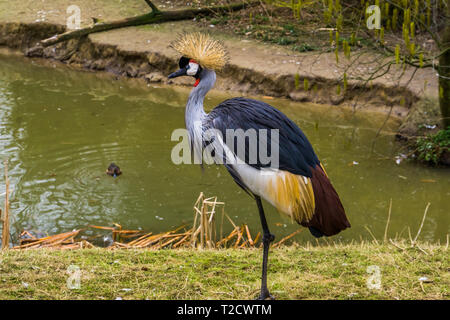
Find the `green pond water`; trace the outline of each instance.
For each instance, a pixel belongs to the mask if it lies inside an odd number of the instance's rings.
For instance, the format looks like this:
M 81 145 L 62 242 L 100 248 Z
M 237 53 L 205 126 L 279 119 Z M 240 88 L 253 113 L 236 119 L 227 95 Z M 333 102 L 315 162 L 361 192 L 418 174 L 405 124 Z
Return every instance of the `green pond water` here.
M 184 106 L 190 89 L 147 85 L 141 81 L 126 79 L 118 80 L 109 75 L 72 70 L 64 66 L 2 54 L 0 58 L 0 159 L 9 158 L 9 171 L 11 183 L 11 211 L 12 239 L 17 242 L 18 233 L 24 229 L 52 234 L 92 225 L 110 226 L 116 222 L 127 228 L 139 228 L 154 232 L 165 231 L 193 220 L 193 205 L 201 191 L 226 203 L 226 212 L 238 223 L 248 223 L 253 234 L 260 230 L 259 218 L 255 203 L 236 185 L 222 166 L 209 166 L 202 172 L 198 165 L 174 165 L 171 160 L 171 150 L 178 142 L 170 140 L 173 129 L 184 128 Z M 264 100 L 282 110 L 303 129 L 324 164 L 333 183 L 341 197 L 352 227 L 333 238 L 345 240 L 370 238 L 366 225 L 378 239 L 383 237 L 390 199 L 392 199 L 392 213 L 389 231 L 390 237 L 399 234 L 407 238 L 408 226 L 414 235 L 419 226 L 427 203 L 431 204 L 421 235 L 422 239 L 444 241 L 449 231 L 450 170 L 428 168 L 403 161 L 398 165 L 393 159 L 399 148 L 393 135 L 400 121 L 389 120 L 371 152 L 376 132 L 385 120 L 385 114 L 353 112 L 339 107 L 296 103 L 280 99 Z M 298 228 L 266 203 L 265 208 L 272 231 L 279 239 Z M 206 107 L 211 108 L 232 95 L 213 91 L 207 96 Z M 104 173 L 110 162 L 115 162 L 122 168 L 123 175 L 115 179 Z M 313 239 L 309 232 L 301 232 L 295 239 L 300 242 Z M 3 206 L 4 177 L 0 176 L 0 202 Z M 3 160 L 0 169 L 3 174 Z

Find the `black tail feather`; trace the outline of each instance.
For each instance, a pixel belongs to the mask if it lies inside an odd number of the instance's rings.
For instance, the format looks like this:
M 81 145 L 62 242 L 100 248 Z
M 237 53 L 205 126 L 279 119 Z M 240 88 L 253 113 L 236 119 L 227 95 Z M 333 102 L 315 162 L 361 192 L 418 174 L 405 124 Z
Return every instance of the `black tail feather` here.
M 312 173 L 311 183 L 312 183 L 315 201 L 315 211 L 311 220 L 305 223 L 302 223 L 302 225 L 309 228 L 311 233 L 316 237 L 325 235 L 326 236 L 331 236 L 336 234 L 345 229 L 350 227 L 350 225 L 339 197 L 323 169 L 318 164 L 316 167 L 311 169 Z
M 309 229 L 310 232 L 314 237 L 319 238 L 325 235 L 319 230 L 315 228 L 310 226 Z

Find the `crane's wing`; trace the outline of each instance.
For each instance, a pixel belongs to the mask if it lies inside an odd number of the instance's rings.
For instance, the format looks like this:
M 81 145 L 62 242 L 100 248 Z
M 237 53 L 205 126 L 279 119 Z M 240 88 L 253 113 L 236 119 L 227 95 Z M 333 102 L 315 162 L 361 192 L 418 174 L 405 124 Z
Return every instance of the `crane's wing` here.
M 257 169 L 270 167 L 274 169 L 272 161 L 269 163 L 260 157 L 266 154 L 271 155 L 271 150 L 277 151 L 279 156 L 277 169 L 284 170 L 294 174 L 305 176 L 310 178 L 312 176 L 311 169 L 320 163 L 309 141 L 299 127 L 285 115 L 273 107 L 263 102 L 251 99 L 241 98 L 233 98 L 223 102 L 210 112 L 207 119 L 207 126 L 219 130 L 226 144 L 236 156 L 240 151 L 245 150 L 245 159 L 241 159 L 247 164 Z M 244 132 L 254 129 L 258 140 L 257 146 L 251 145 L 252 141 L 249 135 L 245 136 L 245 145 L 239 144 L 239 139 L 237 134 L 233 137 L 234 141 L 227 141 L 227 130 L 236 130 L 241 128 Z M 278 145 L 272 145 L 277 143 L 276 139 L 272 139 L 272 129 L 278 129 Z M 265 144 L 265 152 L 260 153 L 261 143 Z M 255 155 L 250 154 L 252 150 L 257 151 Z M 267 131 L 259 131 L 264 128 Z
M 214 136 L 204 144 L 217 147 L 224 146 L 236 157 L 243 161 L 245 165 L 224 164 L 236 182 L 248 193 L 261 196 L 283 212 L 304 226 L 309 228 L 314 236 L 333 235 L 350 226 L 339 198 L 324 170 L 309 141 L 297 125 L 278 110 L 263 102 L 250 99 L 234 98 L 223 102 L 210 112 L 204 122 L 206 127 L 220 131 L 220 137 Z M 270 150 L 278 151 L 278 159 L 276 167 L 272 162 L 267 163 L 261 156 Z M 278 130 L 278 139 L 272 139 L 271 129 Z M 256 139 L 252 140 L 252 134 L 244 135 L 249 130 L 256 134 Z M 235 131 L 239 129 L 244 130 L 239 133 L 244 136 L 244 141 Z M 264 149 L 260 155 L 261 143 Z M 230 136 L 227 131 L 236 133 Z M 219 138 L 223 140 L 219 142 L 214 140 Z

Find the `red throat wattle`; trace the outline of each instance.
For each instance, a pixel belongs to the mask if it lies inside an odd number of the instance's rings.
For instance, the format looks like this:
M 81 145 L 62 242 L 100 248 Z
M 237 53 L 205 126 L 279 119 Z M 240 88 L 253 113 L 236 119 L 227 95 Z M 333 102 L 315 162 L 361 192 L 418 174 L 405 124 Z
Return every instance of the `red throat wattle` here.
M 199 77 L 198 80 L 197 78 L 195 84 L 194 82 L 194 87 L 197 87 L 200 81 Z

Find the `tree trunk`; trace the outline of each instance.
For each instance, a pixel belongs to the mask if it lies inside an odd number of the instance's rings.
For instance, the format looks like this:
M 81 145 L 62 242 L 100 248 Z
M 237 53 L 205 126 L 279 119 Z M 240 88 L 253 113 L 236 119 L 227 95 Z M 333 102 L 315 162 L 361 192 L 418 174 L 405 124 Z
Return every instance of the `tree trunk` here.
M 439 66 L 438 70 L 439 76 L 439 96 L 440 106 L 442 118 L 442 122 L 444 129 L 450 126 L 450 25 L 449 21 L 450 11 L 450 1 L 447 1 L 447 9 L 448 11 L 444 31 L 442 37 L 442 44 L 441 46 L 444 52 L 439 59 Z

